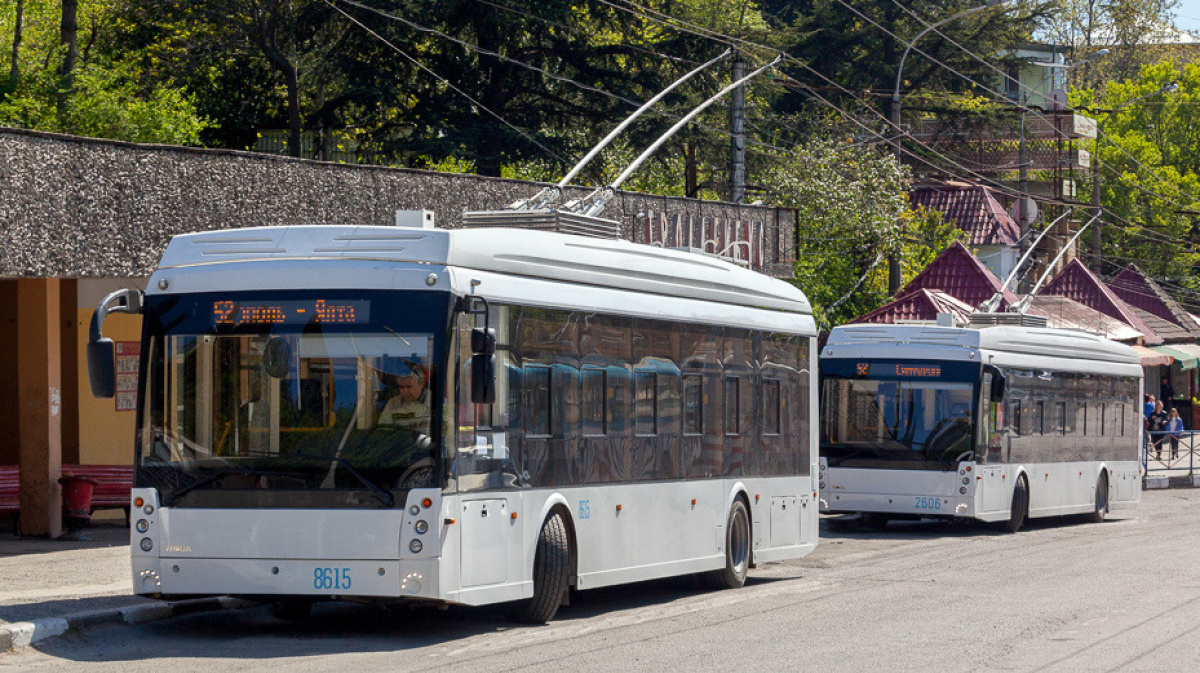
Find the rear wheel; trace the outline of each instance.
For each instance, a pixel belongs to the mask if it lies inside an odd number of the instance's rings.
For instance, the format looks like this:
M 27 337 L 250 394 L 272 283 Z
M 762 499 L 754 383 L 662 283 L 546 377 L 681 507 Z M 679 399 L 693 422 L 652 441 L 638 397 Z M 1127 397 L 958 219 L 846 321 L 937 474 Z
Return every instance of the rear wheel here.
M 1025 475 L 1020 475 L 1013 493 L 1010 520 L 1004 524 L 1003 529 L 1005 532 L 1012 533 L 1018 532 L 1024 523 L 1028 513 L 1029 499 L 1029 488 Z
M 750 556 L 750 528 L 748 512 L 745 503 L 739 498 L 734 500 L 730 510 L 726 528 L 726 563 L 723 569 L 712 571 L 706 575 L 709 584 L 716 589 L 738 588 L 744 585 L 748 571 Z
M 1099 523 L 1104 521 L 1109 509 L 1109 497 L 1108 478 L 1106 472 L 1102 472 L 1097 480 L 1095 503 L 1095 509 L 1090 518 L 1091 522 Z
M 532 598 L 518 604 L 513 614 L 517 620 L 529 623 L 545 623 L 554 617 L 567 592 L 570 572 L 570 544 L 565 523 L 560 513 L 552 512 L 545 521 L 538 539 L 533 572 L 534 594 Z

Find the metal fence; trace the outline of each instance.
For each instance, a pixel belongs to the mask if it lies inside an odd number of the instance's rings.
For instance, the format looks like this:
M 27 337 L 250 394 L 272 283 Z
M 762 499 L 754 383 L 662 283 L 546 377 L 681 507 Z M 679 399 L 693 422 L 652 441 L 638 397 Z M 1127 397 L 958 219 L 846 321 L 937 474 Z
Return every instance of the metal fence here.
M 1142 450 L 1142 463 L 1146 474 L 1154 473 L 1178 476 L 1186 474 L 1189 478 L 1195 474 L 1197 446 L 1200 442 L 1196 432 L 1186 430 L 1175 434 L 1165 431 L 1145 432 Z

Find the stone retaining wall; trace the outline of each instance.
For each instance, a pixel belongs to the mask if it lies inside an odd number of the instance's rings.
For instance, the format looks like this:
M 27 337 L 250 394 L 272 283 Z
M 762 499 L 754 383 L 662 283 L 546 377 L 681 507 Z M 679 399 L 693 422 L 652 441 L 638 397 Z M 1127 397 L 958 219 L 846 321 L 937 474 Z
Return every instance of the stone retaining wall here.
M 529 182 L 406 169 L 336 164 L 245 152 L 143 145 L 0 128 L 0 277 L 133 277 L 150 275 L 171 236 L 186 232 L 265 225 L 333 223 L 392 225 L 397 209 L 435 210 L 438 226 L 456 227 L 464 209 L 494 209 L 534 194 L 543 185 Z M 621 222 L 627 239 L 636 240 L 643 235 L 638 215 L 649 211 L 686 214 L 690 216 L 764 222 L 766 273 L 790 278 L 793 246 L 793 211 L 620 192 L 603 215 Z M 589 190 L 573 189 L 565 196 L 577 199 Z

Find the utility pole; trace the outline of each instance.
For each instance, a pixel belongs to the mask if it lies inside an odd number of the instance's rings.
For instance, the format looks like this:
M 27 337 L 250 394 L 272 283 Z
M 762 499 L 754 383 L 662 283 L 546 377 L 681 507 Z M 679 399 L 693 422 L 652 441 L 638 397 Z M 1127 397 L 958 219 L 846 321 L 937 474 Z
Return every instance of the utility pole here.
M 730 198 L 731 202 L 739 204 L 743 202 L 745 194 L 745 125 L 746 85 L 742 84 L 733 90 L 731 98 L 731 153 Z M 739 52 L 735 52 L 731 66 L 732 70 L 731 80 L 736 81 L 741 80 L 745 75 L 745 64 Z

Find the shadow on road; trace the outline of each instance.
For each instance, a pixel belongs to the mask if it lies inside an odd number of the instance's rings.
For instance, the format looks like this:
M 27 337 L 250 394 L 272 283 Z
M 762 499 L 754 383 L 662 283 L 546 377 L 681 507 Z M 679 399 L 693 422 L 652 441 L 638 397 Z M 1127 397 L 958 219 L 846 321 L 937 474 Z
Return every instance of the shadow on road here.
M 884 528 L 873 528 L 866 525 L 858 515 L 838 515 L 834 516 L 823 516 L 820 521 L 820 539 L 825 540 L 854 539 L 919 539 L 942 538 L 971 538 L 1010 535 L 1001 529 L 1002 524 L 993 524 L 969 520 L 924 519 L 914 520 L 890 520 Z M 1027 532 L 1056 529 L 1090 524 L 1085 516 L 1073 515 L 1030 519 L 1026 520 L 1017 535 Z
M 266 606 L 224 612 L 196 614 L 142 624 L 104 627 L 70 634 L 35 646 L 42 654 L 78 662 L 142 661 L 160 658 L 185 659 L 232 659 L 264 660 L 338 653 L 363 653 L 400 651 L 446 645 L 457 648 L 457 643 L 475 636 L 510 631 L 532 636 L 535 630 L 555 628 L 647 607 L 662 607 L 709 592 L 695 577 L 679 577 L 572 593 L 570 606 L 562 608 L 551 625 L 526 625 L 511 620 L 504 605 L 474 608 L 457 606 L 442 608 L 424 605 L 385 606 L 339 602 L 317 604 L 308 620 L 285 622 L 271 616 Z M 746 586 L 762 585 L 786 579 L 750 576 Z

